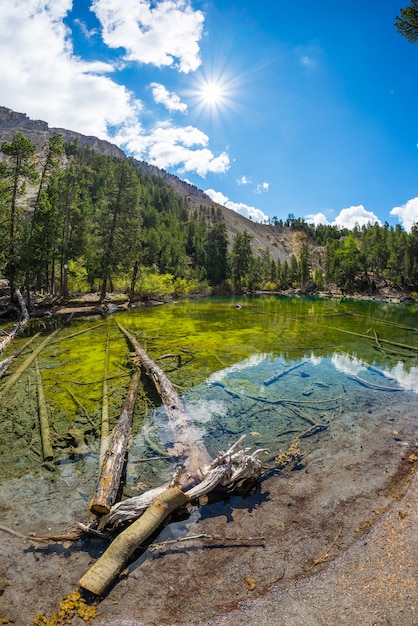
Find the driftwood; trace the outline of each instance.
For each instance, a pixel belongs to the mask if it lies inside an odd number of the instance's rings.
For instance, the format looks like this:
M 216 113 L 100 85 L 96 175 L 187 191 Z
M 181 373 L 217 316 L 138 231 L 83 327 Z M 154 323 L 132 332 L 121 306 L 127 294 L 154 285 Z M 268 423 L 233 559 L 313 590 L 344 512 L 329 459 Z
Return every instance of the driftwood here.
M 259 478 L 263 470 L 263 466 L 258 457 L 268 450 L 258 449 L 250 455 L 246 455 L 249 449 L 244 446 L 245 434 L 240 439 L 225 452 L 219 452 L 217 456 L 206 469 L 203 479 L 185 492 L 190 500 L 197 500 L 218 487 L 228 488 L 228 491 L 232 491 L 245 480 Z M 104 516 L 100 522 L 99 529 L 106 534 L 113 531 L 121 525 L 138 518 L 149 505 L 153 499 L 170 486 L 164 485 L 145 492 L 141 495 L 129 498 L 114 505 L 108 515 Z M 292 461 L 300 458 L 300 451 L 296 446 L 286 454 L 286 462 L 283 466 Z M 88 527 L 83 528 L 88 532 Z M 172 480 L 176 481 L 177 477 Z
M 18 324 L 15 325 L 11 333 L 7 334 L 5 338 L 0 341 L 0 353 L 9 345 L 16 335 L 20 333 L 23 329 L 29 320 L 29 314 L 27 310 L 26 304 L 21 293 L 19 289 L 16 289 L 15 293 L 19 303 L 21 310 L 22 314 Z
M 109 447 L 106 453 L 99 483 L 90 505 L 91 510 L 101 515 L 101 519 L 88 526 L 79 523 L 79 530 L 66 537 L 62 535 L 35 539 L 37 541 L 48 540 L 78 539 L 81 533 L 109 537 L 122 523 L 131 522 L 113 541 L 102 555 L 79 580 L 79 586 L 100 597 L 126 566 L 135 551 L 144 545 L 170 514 L 192 502 L 204 503 L 206 494 L 220 487 L 225 491 L 231 492 L 243 484 L 257 480 L 263 471 L 274 469 L 263 467 L 259 457 L 268 450 L 260 449 L 250 454 L 244 444 L 245 434 L 225 452 L 219 452 L 214 461 L 210 457 L 190 416 L 186 411 L 175 389 L 162 370 L 151 360 L 135 338 L 126 329 L 119 327 L 133 346 L 146 372 L 153 380 L 163 402 L 174 435 L 176 453 L 185 464 L 177 470 L 171 484 L 157 487 L 136 498 L 131 498 L 111 506 L 118 493 L 126 451 L 130 440 L 133 411 L 140 379 L 140 372 L 137 368 L 133 376 L 120 418 L 112 433 Z M 275 467 L 281 467 L 302 457 L 296 439 L 287 453 L 282 453 L 276 460 Z
M 34 335 L 22 346 L 14 353 L 10 356 L 0 362 L 0 379 L 4 375 L 13 361 L 33 342 L 40 334 L 39 332 Z
M 137 499 L 132 498 L 112 508 L 111 514 L 113 527 L 124 521 L 135 519 L 136 520 L 117 536 L 104 553 L 83 576 L 78 582 L 81 587 L 99 596 L 104 594 L 106 590 L 124 568 L 132 555 L 160 526 L 170 513 L 185 506 L 189 502 L 200 498 L 220 485 L 233 489 L 238 483 L 248 478 L 258 478 L 262 471 L 262 465 L 258 457 L 266 450 L 258 450 L 249 456 L 245 454 L 247 450 L 243 445 L 244 435 L 225 453 L 221 452 L 208 468 L 202 481 L 187 491 L 181 490 L 177 485 L 159 488 L 158 493 L 152 489 L 153 500 L 147 504 L 144 512 L 144 497 L 140 507 L 132 506 L 132 501 Z
M 123 569 L 134 552 L 173 511 L 186 504 L 188 497 L 177 487 L 166 489 L 154 499 L 142 517 L 117 536 L 104 553 L 83 576 L 78 582 L 81 587 L 99 596 L 103 595 L 106 590 Z
M 39 370 L 38 361 L 35 361 L 36 367 L 36 376 L 38 400 L 39 421 L 40 425 L 41 438 L 43 458 L 44 461 L 51 461 L 53 458 L 53 450 L 51 442 L 49 424 L 48 411 L 45 399 L 43 384 L 41 374 Z
M 131 380 L 130 386 L 123 407 L 121 414 L 111 434 L 108 448 L 105 455 L 98 484 L 90 504 L 90 510 L 98 514 L 108 513 L 116 498 L 120 486 L 120 482 L 125 461 L 126 451 L 130 442 L 134 409 L 138 389 L 140 380 L 140 372 L 137 368 Z
M 204 468 L 211 463 L 211 458 L 205 447 L 200 434 L 189 414 L 187 413 L 178 393 L 161 368 L 152 360 L 141 346 L 135 337 L 119 324 L 120 329 L 130 342 L 147 374 L 153 381 L 155 386 L 161 397 L 168 420 L 176 441 L 173 451 L 183 463 L 185 470 L 181 483 L 184 487 L 187 482 L 201 479 L 204 474 Z
M 191 417 L 187 414 L 179 397 L 172 384 L 158 366 L 149 357 L 134 337 L 125 328 L 119 327 L 129 340 L 147 373 L 151 377 L 160 393 L 170 423 L 176 437 L 181 440 L 176 448 L 181 455 L 187 468 L 186 474 L 182 467 L 176 474 L 171 485 L 164 485 L 147 493 L 136 499 L 132 498 L 117 504 L 101 520 L 99 530 L 106 535 L 122 523 L 135 520 L 130 526 L 119 534 L 102 556 L 84 575 L 79 582 L 80 586 L 97 595 L 102 595 L 126 565 L 132 555 L 158 528 L 171 512 L 183 506 L 190 501 L 197 500 L 219 486 L 232 488 L 249 478 L 256 479 L 261 475 L 262 466 L 258 456 L 266 450 L 257 450 L 251 455 L 246 455 L 247 449 L 243 446 L 244 436 L 225 453 L 221 451 L 213 462 L 198 435 Z M 93 502 L 90 509 L 101 514 L 106 508 L 95 507 Z M 81 526 L 83 530 L 89 531 L 89 527 Z M 110 445 L 106 458 L 109 458 Z M 118 457 L 122 456 L 119 448 Z

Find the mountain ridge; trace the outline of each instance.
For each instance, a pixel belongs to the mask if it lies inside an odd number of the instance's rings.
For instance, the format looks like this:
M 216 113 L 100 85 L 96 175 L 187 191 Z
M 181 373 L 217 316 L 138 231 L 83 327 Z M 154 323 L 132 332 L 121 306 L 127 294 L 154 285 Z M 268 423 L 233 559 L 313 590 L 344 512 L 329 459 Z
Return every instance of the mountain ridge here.
M 254 255 L 259 256 L 261 251 L 268 249 L 271 257 L 275 261 L 289 261 L 292 254 L 299 256 L 300 247 L 307 239 L 306 233 L 295 232 L 290 229 L 255 222 L 224 206 L 216 203 L 202 190 L 172 174 L 153 165 L 126 155 L 122 149 L 108 141 L 67 129 L 51 127 L 44 120 L 33 120 L 27 114 L 14 111 L 4 106 L 0 106 L 0 143 L 6 141 L 10 142 L 19 131 L 33 142 L 38 153 L 42 150 L 50 137 L 54 135 L 62 135 L 64 141 L 70 141 L 77 140 L 80 146 L 87 145 L 94 150 L 105 155 L 116 158 L 130 159 L 146 173 L 162 178 L 181 196 L 186 199 L 188 205 L 191 209 L 200 210 L 205 207 L 214 208 L 220 211 L 227 228 L 229 243 L 230 247 L 236 235 L 246 230 L 252 235 L 252 246 Z

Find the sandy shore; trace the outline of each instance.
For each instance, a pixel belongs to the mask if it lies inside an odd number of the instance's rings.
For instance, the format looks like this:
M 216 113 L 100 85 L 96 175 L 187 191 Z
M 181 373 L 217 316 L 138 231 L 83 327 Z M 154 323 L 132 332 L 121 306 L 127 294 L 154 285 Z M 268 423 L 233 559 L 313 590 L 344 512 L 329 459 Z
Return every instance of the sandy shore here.
M 241 604 L 237 610 L 210 622 L 200 622 L 201 625 L 243 626 L 256 624 L 260 626 L 315 626 L 319 625 L 336 626 L 370 626 L 374 625 L 413 626 L 418 624 L 418 476 L 415 472 L 406 496 L 392 504 L 388 511 L 377 521 L 366 537 L 362 538 L 320 574 L 288 584 L 277 585 L 261 599 Z

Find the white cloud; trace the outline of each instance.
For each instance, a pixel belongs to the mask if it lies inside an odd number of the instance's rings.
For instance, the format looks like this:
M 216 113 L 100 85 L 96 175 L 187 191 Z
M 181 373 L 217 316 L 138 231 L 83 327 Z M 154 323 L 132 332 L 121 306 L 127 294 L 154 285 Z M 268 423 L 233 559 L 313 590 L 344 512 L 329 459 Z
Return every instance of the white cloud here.
M 352 230 L 356 225 L 360 227 L 365 226 L 370 223 L 373 224 L 376 222 L 381 226 L 381 222 L 377 216 L 372 212 L 366 210 L 363 205 L 360 205 L 342 209 L 336 218 L 331 223 L 323 213 L 311 214 L 306 216 L 306 221 L 315 225 L 321 224 L 337 226 L 339 228 L 346 228 Z
M 409 232 L 414 224 L 418 222 L 418 197 L 408 200 L 405 204 L 398 207 L 393 208 L 390 212 L 390 214 L 395 216 L 399 219 L 405 230 Z
M 336 370 L 344 373 L 348 375 L 357 375 L 363 370 L 367 369 L 365 363 L 356 357 L 352 357 L 347 354 L 342 354 L 335 352 L 332 357 L 332 363 L 336 369 Z
M 418 367 L 414 366 L 407 369 L 402 361 L 399 361 L 393 368 L 383 372 L 386 376 L 394 378 L 403 389 L 414 391 L 416 393 L 418 393 Z
M 120 59 L 108 63 L 84 61 L 74 54 L 70 29 L 63 22 L 72 7 L 72 0 L 8 0 L 0 1 L 0 70 L 2 85 L 2 105 L 26 114 L 33 119 L 43 119 L 52 127 L 60 127 L 109 140 L 128 150 L 131 155 L 148 161 L 162 168 L 175 167 L 179 172 L 192 171 L 204 176 L 208 173 L 225 173 L 231 162 L 225 151 L 216 156 L 208 147 L 209 139 L 202 131 L 191 126 L 179 129 L 168 122 L 159 124 L 148 130 L 143 127 L 141 117 L 144 113 L 143 105 L 127 88 L 113 80 L 112 73 L 116 73 Z M 188 2 L 180 0 L 165 0 L 155 3 L 129 0 L 119 2 L 96 0 L 95 7 L 104 11 L 106 17 L 121 37 L 120 27 L 134 15 L 148 15 L 159 30 L 147 39 L 147 47 L 156 47 L 158 57 L 165 42 L 174 55 L 174 40 L 184 40 L 184 46 L 176 48 L 181 69 L 185 70 L 197 64 L 197 51 L 193 48 L 189 34 L 192 22 L 196 27 L 193 41 L 198 41 L 203 14 L 192 11 Z M 184 111 L 184 107 L 177 95 L 154 83 L 154 95 L 170 110 Z M 113 45 L 117 41 L 109 34 Z
M 255 193 L 260 194 L 268 191 L 269 189 L 269 184 L 268 182 L 264 182 L 262 183 L 257 185 L 255 192 Z
M 332 223 L 334 225 L 343 228 L 353 229 L 357 225 L 361 227 L 370 223 L 374 225 L 375 221 L 381 225 L 379 218 L 373 213 L 365 209 L 363 205 L 360 205 L 342 209 L 339 214 Z
M 224 152 L 217 156 L 207 148 L 208 138 L 203 132 L 193 126 L 177 127 L 168 122 L 158 124 L 147 134 L 138 132 L 134 127 L 131 132 L 118 135 L 117 140 L 119 145 L 123 145 L 126 150 L 133 156 L 147 161 L 163 169 L 175 167 L 180 174 L 191 170 L 203 177 L 208 173 L 224 173 L 229 169 L 230 163 L 229 156 Z
M 228 201 L 225 206 L 230 209 L 256 222 L 265 223 L 269 221 L 269 217 L 265 213 L 259 209 L 245 204 Z
M 250 206 L 243 203 L 238 203 L 230 201 L 228 197 L 221 192 L 216 191 L 213 189 L 207 189 L 205 192 L 213 201 L 223 205 L 228 208 L 238 213 L 243 216 L 256 222 L 268 222 L 269 220 L 268 216 L 259 209 Z
M 90 40 L 91 39 L 95 36 L 98 35 L 98 30 L 94 29 L 89 30 L 86 24 L 81 20 L 77 18 L 77 19 L 74 20 L 74 23 L 78 25 L 81 31 L 86 38 Z
M 239 179 L 237 180 L 237 184 L 240 185 L 244 185 L 249 184 L 251 183 L 251 179 L 250 179 L 244 175 Z
M 229 199 L 221 192 L 217 191 L 213 189 L 207 189 L 205 192 L 213 201 L 217 203 L 225 206 Z
M 311 214 L 306 216 L 305 218 L 307 222 L 315 225 L 316 227 L 320 224 L 328 225 L 330 223 L 327 218 L 323 213 L 319 213 L 315 214 Z
M 175 65 L 175 60 L 179 70 L 186 73 L 196 70 L 201 63 L 199 55 L 199 44 L 203 31 L 204 16 L 202 12 L 193 10 L 188 0 L 162 0 L 155 2 L 144 0 L 93 0 L 92 9 L 103 26 L 103 39 L 108 46 L 114 48 L 122 48 L 126 50 L 126 59 L 154 65 L 158 67 Z
M 179 111 L 183 113 L 187 113 L 187 105 L 184 103 L 182 103 L 178 95 L 173 92 L 169 92 L 165 87 L 165 86 L 159 83 L 154 82 L 149 86 L 151 86 L 153 97 L 156 103 L 162 104 L 171 112 L 175 111 Z
M 125 87 L 115 83 L 107 74 L 113 71 L 112 65 L 101 62 L 85 62 L 74 55 L 69 31 L 63 21 L 72 6 L 72 0 L 51 0 L 47 3 L 36 0 L 10 0 L 0 3 L 0 69 L 2 85 L 2 105 L 27 114 L 32 118 L 46 120 L 50 126 L 61 127 L 108 139 L 108 125 L 118 126 L 138 115 L 141 105 Z

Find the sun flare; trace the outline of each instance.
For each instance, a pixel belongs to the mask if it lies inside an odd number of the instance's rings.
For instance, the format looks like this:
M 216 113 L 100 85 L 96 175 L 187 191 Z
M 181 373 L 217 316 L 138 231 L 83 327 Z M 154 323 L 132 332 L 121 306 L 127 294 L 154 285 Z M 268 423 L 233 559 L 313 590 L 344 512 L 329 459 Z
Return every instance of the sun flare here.
M 224 96 L 224 92 L 222 86 L 219 82 L 211 81 L 213 82 L 207 82 L 202 85 L 201 92 L 201 97 L 204 102 L 210 105 L 215 105 L 219 104 L 222 100 Z
M 207 116 L 213 120 L 217 119 L 219 120 L 228 113 L 235 112 L 239 106 L 239 99 L 241 75 L 233 75 L 230 71 L 222 70 L 217 71 L 211 71 L 206 74 L 202 73 L 198 74 L 193 78 L 189 87 L 184 93 L 189 96 L 191 105 L 197 115 Z

